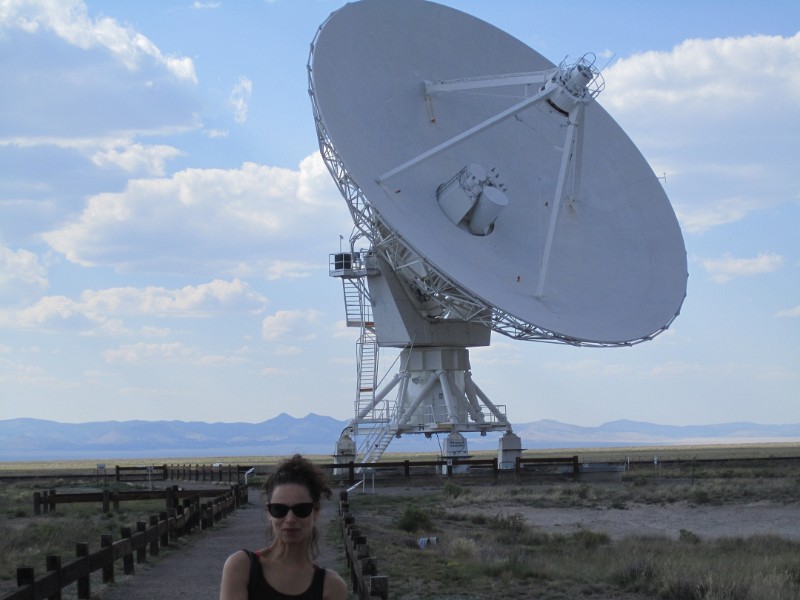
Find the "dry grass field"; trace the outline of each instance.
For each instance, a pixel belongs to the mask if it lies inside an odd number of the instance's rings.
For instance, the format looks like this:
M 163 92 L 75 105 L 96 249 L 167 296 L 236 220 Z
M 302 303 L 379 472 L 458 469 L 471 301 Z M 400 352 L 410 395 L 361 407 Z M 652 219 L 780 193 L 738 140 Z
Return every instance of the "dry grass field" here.
M 542 598 L 747 600 L 800 598 L 800 459 L 800 444 L 626 448 L 536 452 L 536 456 L 577 454 L 582 462 L 632 462 L 619 481 L 576 482 L 558 477 L 525 477 L 517 484 L 512 475 L 503 474 L 497 484 L 486 475 L 423 476 L 406 483 L 401 477 L 377 476 L 374 495 L 370 486 L 350 493 L 350 508 L 378 561 L 381 574 L 389 575 L 392 599 L 428 598 L 449 600 Z M 120 529 L 164 507 L 135 502 L 105 514 L 95 505 L 60 505 L 56 512 L 33 518 L 32 495 L 35 490 L 98 487 L 98 481 L 66 478 L 0 482 L 0 596 L 14 587 L 16 565 L 34 565 L 41 574 L 46 553 L 73 556 L 75 538 L 95 540 L 109 531 L 117 540 Z M 215 457 L 209 460 L 172 458 L 137 461 L 104 460 L 50 463 L 0 463 L 0 478 L 18 475 L 91 473 L 98 462 L 123 466 L 151 464 L 206 464 L 213 462 L 270 466 L 278 457 Z M 399 456 L 387 454 L 386 461 L 429 459 L 430 455 Z M 436 538 L 421 549 L 419 539 Z M 327 464 L 330 456 L 310 457 Z

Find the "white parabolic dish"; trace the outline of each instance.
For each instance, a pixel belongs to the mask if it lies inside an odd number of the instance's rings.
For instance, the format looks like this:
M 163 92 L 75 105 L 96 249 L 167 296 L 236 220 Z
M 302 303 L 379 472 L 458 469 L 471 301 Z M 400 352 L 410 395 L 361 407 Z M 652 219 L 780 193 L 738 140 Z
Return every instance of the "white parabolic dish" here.
M 346 5 L 328 18 L 316 36 L 310 61 L 311 88 L 319 123 L 340 161 L 384 228 L 400 237 L 403 243 L 462 291 L 491 308 L 553 335 L 553 340 L 576 344 L 623 345 L 648 339 L 666 328 L 678 313 L 685 297 L 687 276 L 686 253 L 678 222 L 660 182 L 631 140 L 595 100 L 587 104 L 582 124 L 583 145 L 580 193 L 559 205 L 544 288 L 539 283 L 568 118 L 550 105 L 541 102 L 397 174 L 380 179 L 400 165 L 506 109 L 538 90 L 520 85 L 435 95 L 426 103 L 424 82 L 548 70 L 555 66 L 525 44 L 489 24 L 454 9 L 418 0 L 367 0 Z M 488 235 L 474 235 L 453 223 L 438 205 L 436 190 L 464 167 L 472 163 L 498 170 L 509 202 Z

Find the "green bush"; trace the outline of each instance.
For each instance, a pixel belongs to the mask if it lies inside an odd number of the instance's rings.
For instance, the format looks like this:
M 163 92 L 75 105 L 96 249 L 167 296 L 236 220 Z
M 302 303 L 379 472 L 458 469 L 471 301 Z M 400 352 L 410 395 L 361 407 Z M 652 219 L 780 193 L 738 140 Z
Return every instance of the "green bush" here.
M 429 513 L 415 506 L 407 505 L 402 513 L 397 520 L 396 524 L 397 528 L 407 532 L 414 532 L 420 530 L 430 530 L 434 527 Z
M 446 497 L 457 498 L 463 494 L 469 493 L 468 489 L 450 480 L 449 480 L 444 483 L 442 490 L 443 493 Z

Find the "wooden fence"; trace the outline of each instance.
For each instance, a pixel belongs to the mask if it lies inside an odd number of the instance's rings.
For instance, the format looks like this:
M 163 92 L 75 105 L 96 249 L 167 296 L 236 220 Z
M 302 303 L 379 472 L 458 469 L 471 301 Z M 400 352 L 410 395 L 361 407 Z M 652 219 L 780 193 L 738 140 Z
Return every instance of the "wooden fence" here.
M 367 600 L 378 597 L 382 600 L 388 600 L 388 576 L 378 574 L 377 559 L 370 555 L 370 549 L 365 538 L 355 524 L 355 520 L 349 511 L 348 492 L 340 492 L 339 510 L 340 522 L 347 562 L 351 577 L 352 589 L 360 600 Z
M 445 458 L 433 460 L 387 462 L 383 461 L 366 466 L 356 463 L 319 465 L 323 468 L 331 469 L 334 475 L 342 476 L 346 474 L 349 485 L 354 485 L 357 477 L 379 473 L 388 476 L 401 473 L 407 484 L 411 482 L 412 469 L 416 475 L 434 473 L 452 477 L 461 474 L 459 467 L 464 467 L 471 477 L 482 474 L 489 476 L 497 483 L 501 473 L 513 474 L 515 480 L 518 484 L 524 476 L 559 475 L 566 475 L 578 478 L 580 467 L 578 456 L 565 457 L 529 458 L 516 457 L 514 469 L 499 469 L 498 459 L 475 459 Z M 558 469 L 567 467 L 566 472 Z
M 156 557 L 160 549 L 179 537 L 191 533 L 198 528 L 202 530 L 209 528 L 233 512 L 241 501 L 242 490 L 234 488 L 218 494 L 213 500 L 201 504 L 201 496 L 196 494 L 184 500 L 184 505 L 156 515 L 151 515 L 148 522 L 138 522 L 134 531 L 131 527 L 122 528 L 120 540 L 114 542 L 110 534 L 101 535 L 100 550 L 90 554 L 88 542 L 76 543 L 76 559 L 64 564 L 61 556 L 51 555 L 46 557 L 46 575 L 36 578 L 32 567 L 18 567 L 17 572 L 17 590 L 3 596 L 0 600 L 30 600 L 61 599 L 63 588 L 77 582 L 77 599 L 82 600 L 91 598 L 91 574 L 101 570 L 103 583 L 114 582 L 114 569 L 116 561 L 121 560 L 124 574 L 129 575 L 135 574 L 135 563 L 146 562 L 147 552 Z
M 182 465 L 165 465 L 164 467 L 166 474 L 165 479 L 176 481 L 217 482 L 222 482 L 246 484 L 245 475 L 253 470 L 252 466 L 232 465 L 195 465 L 186 464 Z
M 545 474 L 550 475 L 554 473 L 554 468 L 556 469 L 555 473 L 571 475 L 575 479 L 579 479 L 580 467 L 578 456 L 576 455 L 569 457 L 558 457 L 532 458 L 516 457 L 515 464 L 515 479 L 518 484 L 526 474 L 539 475 Z M 566 466 L 567 472 L 557 470 Z
M 123 467 L 116 464 L 115 471 L 115 477 L 117 482 L 136 482 L 159 481 L 168 480 L 168 475 L 167 465 L 134 466 L 128 467 Z
M 102 511 L 107 514 L 113 505 L 114 511 L 119 511 L 120 502 L 131 501 L 156 500 L 164 500 L 166 510 L 177 508 L 181 500 L 197 497 L 204 498 L 214 498 L 224 494 L 226 490 L 222 488 L 202 489 L 182 489 L 176 485 L 159 490 L 114 491 L 106 490 L 95 492 L 69 493 L 59 493 L 54 489 L 42 492 L 33 492 L 33 510 L 35 516 L 55 511 L 58 504 L 102 502 Z M 237 509 L 248 501 L 247 487 L 236 484 L 229 489 L 233 490 Z

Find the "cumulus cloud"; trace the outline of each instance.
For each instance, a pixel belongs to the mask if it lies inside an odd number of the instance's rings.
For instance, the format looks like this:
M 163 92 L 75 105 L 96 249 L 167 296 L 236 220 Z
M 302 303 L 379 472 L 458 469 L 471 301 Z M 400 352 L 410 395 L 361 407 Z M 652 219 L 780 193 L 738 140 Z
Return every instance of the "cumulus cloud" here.
M 150 175 L 161 176 L 165 175 L 165 164 L 169 160 L 185 154 L 173 146 L 161 145 L 146 146 L 138 143 L 130 143 L 101 149 L 94 153 L 91 160 L 96 165 L 100 167 L 116 167 L 128 173 L 144 173 Z
M 710 274 L 713 281 L 717 283 L 725 283 L 739 277 L 756 275 L 776 271 L 783 265 L 783 256 L 763 253 L 754 258 L 737 258 L 727 255 L 718 259 L 700 259 L 705 271 Z
M 263 260 L 266 248 L 273 248 L 272 260 L 281 261 L 280 252 L 297 256 L 298 248 L 289 249 L 289 241 L 307 242 L 315 229 L 330 228 L 332 215 L 338 215 L 346 224 L 346 212 L 324 167 L 320 168 L 321 159 L 317 153 L 302 162 L 298 170 L 247 163 L 236 169 L 186 169 L 166 178 L 130 180 L 124 192 L 99 194 L 90 198 L 81 214 L 73 221 L 43 235 L 44 240 L 70 261 L 84 266 L 113 265 L 119 270 L 142 268 L 157 271 L 215 270 L 227 274 L 237 272 L 243 262 Z M 270 275 L 279 276 L 286 265 L 279 262 Z M 296 277 L 300 266 L 294 257 L 293 273 Z
M 0 27 L 15 28 L 31 33 L 44 29 L 52 32 L 68 43 L 82 49 L 103 48 L 131 70 L 137 70 L 145 57 L 162 65 L 176 78 L 194 83 L 197 81 L 194 64 L 190 58 L 164 55 L 150 39 L 129 27 L 120 25 L 116 20 L 109 17 L 92 18 L 88 13 L 87 5 L 80 0 L 61 0 L 56 2 L 45 0 L 6 0 L 0 13 Z
M 60 296 L 47 296 L 30 306 L 20 310 L 0 310 L 0 327 L 15 327 L 22 328 L 37 327 L 47 323 L 53 324 L 62 321 L 76 320 L 93 324 L 100 331 L 112 336 L 129 332 L 120 320 L 120 316 L 174 317 L 185 318 L 204 318 L 223 312 L 245 312 L 256 313 L 267 307 L 268 300 L 244 282 L 237 280 L 227 281 L 215 280 L 205 284 L 174 289 L 158 287 L 135 288 L 131 287 L 100 290 L 86 290 L 76 299 Z M 151 335 L 158 330 L 146 326 L 145 333 Z
M 666 189 L 685 230 L 690 233 L 698 233 L 743 219 L 750 213 L 792 201 L 797 195 L 785 173 L 791 170 L 794 151 L 789 141 L 800 135 L 800 37 L 800 33 L 789 37 L 760 35 L 732 38 L 686 40 L 669 51 L 645 52 L 620 59 L 603 72 L 607 86 L 598 100 L 624 128 L 647 158 L 656 173 L 667 175 Z M 736 197 L 730 196 L 730 188 L 736 189 Z
M 0 292 L 15 285 L 32 286 L 39 288 L 47 287 L 47 270 L 35 253 L 23 249 L 13 250 L 4 246 L 0 246 Z
M 711 120 L 734 110 L 738 114 L 756 105 L 773 107 L 776 102 L 787 106 L 800 100 L 800 32 L 791 37 L 758 35 L 738 38 L 692 39 L 685 41 L 668 52 L 647 52 L 618 60 L 604 72 L 608 90 L 603 95 L 603 102 L 616 109 L 628 111 L 642 109 L 660 116 L 662 108 L 679 109 L 680 113 L 698 110 Z
M 277 340 L 291 336 L 306 339 L 314 335 L 312 329 L 315 324 L 319 319 L 321 313 L 316 310 L 309 309 L 305 310 L 282 310 L 265 318 L 262 323 L 262 336 L 264 340 L 271 341 Z

